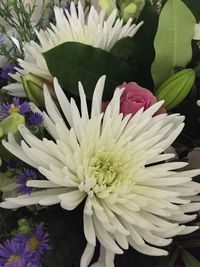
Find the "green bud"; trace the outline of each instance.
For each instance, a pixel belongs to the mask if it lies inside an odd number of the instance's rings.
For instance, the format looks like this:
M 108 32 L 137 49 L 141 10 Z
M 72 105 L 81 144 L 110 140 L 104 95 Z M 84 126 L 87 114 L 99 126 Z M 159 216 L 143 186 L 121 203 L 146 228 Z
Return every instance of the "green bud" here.
M 99 5 L 100 5 L 102 9 L 106 10 L 107 14 L 110 14 L 115 8 L 116 10 L 116 5 L 115 5 L 113 0 L 99 0 Z
M 19 225 L 18 230 L 18 232 L 23 235 L 29 234 L 32 230 L 32 226 L 31 228 L 29 221 L 25 219 L 20 219 L 18 222 L 18 227 Z
M 18 126 L 22 124 L 25 124 L 25 120 L 24 116 L 21 115 L 17 113 L 13 113 L 10 115 L 2 121 L 0 123 L 0 129 L 4 130 L 3 131 L 3 134 L 8 134 L 10 132 L 14 134 L 15 132 L 16 134 L 18 130 Z
M 137 19 L 139 16 L 145 4 L 145 0 L 121 0 L 120 3 L 120 5 L 121 15 L 124 21 L 128 21 L 129 18 Z
M 19 219 L 18 222 L 17 222 L 19 227 L 25 225 L 29 225 L 29 221 L 27 219 L 23 218 L 21 219 Z
M 20 226 L 18 229 L 18 232 L 23 235 L 29 234 L 31 231 L 32 230 L 30 226 L 28 225 L 22 225 L 24 226 Z
M 192 69 L 185 69 L 176 73 L 167 80 L 159 87 L 155 93 L 156 96 L 158 100 L 165 100 L 165 102 L 163 106 L 165 107 L 167 111 L 173 109 L 183 101 L 190 91 L 194 83 L 195 79 L 195 71 Z
M 24 88 L 27 95 L 30 101 L 34 103 L 39 107 L 43 107 L 45 106 L 44 103 L 43 88 L 43 84 L 47 84 L 48 87 L 53 97 L 55 95 L 52 84 L 48 81 L 40 77 L 33 74 L 28 74 L 21 77 Z

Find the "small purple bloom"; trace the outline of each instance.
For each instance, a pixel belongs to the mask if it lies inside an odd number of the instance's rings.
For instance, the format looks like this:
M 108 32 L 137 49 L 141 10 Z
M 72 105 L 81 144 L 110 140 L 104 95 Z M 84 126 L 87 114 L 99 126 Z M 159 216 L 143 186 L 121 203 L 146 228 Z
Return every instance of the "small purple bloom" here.
M 5 40 L 4 41 L 4 36 L 1 32 L 0 37 L 0 45 L 4 44 Z
M 31 111 L 29 103 L 26 101 L 24 101 L 21 105 L 19 102 L 19 98 L 15 97 L 13 98 L 13 102 L 12 104 L 6 103 L 1 103 L 0 106 L 0 120 L 1 120 L 9 116 L 10 114 L 15 113 L 19 113 L 21 115 L 25 115 L 26 113 Z
M 44 228 L 44 226 L 42 222 L 41 224 L 37 224 L 35 229 L 33 233 L 29 234 L 27 238 L 26 243 L 28 247 L 28 251 L 35 257 L 37 257 L 39 258 L 44 255 L 45 250 L 49 250 L 50 249 L 49 242 L 49 237 L 48 233 L 45 232 L 43 228 Z
M 26 186 L 27 181 L 32 180 L 36 180 L 37 176 L 36 178 L 36 173 L 32 170 L 28 169 L 24 169 L 17 178 L 16 183 L 19 185 L 17 191 L 22 194 L 31 194 L 31 193 L 33 189 L 34 188 Z
M 15 238 L 16 242 L 22 242 L 22 244 L 25 240 L 27 250 L 31 256 L 31 263 L 32 263 L 31 267 L 34 266 L 40 267 L 41 266 L 42 256 L 44 255 L 45 251 L 51 249 L 49 245 L 49 237 L 48 233 L 45 232 L 43 228 L 44 228 L 43 223 L 39 224 L 37 224 L 34 231 L 31 233 L 27 235 L 17 235 Z
M 7 240 L 2 244 L 0 246 L 0 266 L 13 267 L 26 267 L 28 262 L 30 262 L 30 254 L 27 250 L 26 244 L 24 240 L 23 240 L 20 242 L 16 242 L 15 238 L 11 240 Z
M 35 126 L 40 125 L 43 123 L 44 119 L 44 118 L 40 113 L 36 112 L 33 113 L 29 116 L 28 121 L 31 125 L 37 125 Z
M 0 70 L 0 77 L 5 80 L 6 80 L 6 81 L 10 79 L 10 78 L 9 74 L 12 73 L 12 74 L 16 72 L 15 68 L 13 67 L 15 66 L 9 65 L 6 66 Z

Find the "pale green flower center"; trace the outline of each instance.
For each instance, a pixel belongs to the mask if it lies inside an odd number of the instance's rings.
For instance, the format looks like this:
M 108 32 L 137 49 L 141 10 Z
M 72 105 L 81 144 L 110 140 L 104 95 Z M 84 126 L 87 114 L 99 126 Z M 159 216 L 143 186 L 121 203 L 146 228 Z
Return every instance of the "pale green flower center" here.
M 100 185 L 106 185 L 108 186 L 116 182 L 117 182 L 123 178 L 126 172 L 122 162 L 119 161 L 119 159 L 115 158 L 112 152 L 99 151 L 101 152 L 97 152 L 95 156 L 91 159 L 90 164 L 90 171 L 91 169 L 90 175 L 97 180 L 97 184 Z

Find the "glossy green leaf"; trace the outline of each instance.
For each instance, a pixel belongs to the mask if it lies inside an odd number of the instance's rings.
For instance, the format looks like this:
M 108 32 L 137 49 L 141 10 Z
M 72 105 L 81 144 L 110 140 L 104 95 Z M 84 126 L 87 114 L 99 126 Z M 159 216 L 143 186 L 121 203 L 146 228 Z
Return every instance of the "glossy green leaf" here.
M 116 57 L 110 53 L 101 49 L 97 48 L 87 45 L 75 42 L 68 42 L 60 45 L 44 53 L 44 57 L 47 63 L 49 70 L 53 77 L 57 77 L 60 84 L 65 91 L 69 92 L 74 95 L 79 95 L 78 90 L 78 82 L 81 81 L 85 90 L 86 95 L 88 100 L 92 99 L 93 92 L 97 81 L 102 75 L 106 75 L 106 82 L 104 94 L 104 100 L 108 100 L 111 98 L 116 87 L 126 81 L 127 82 L 134 80 L 134 68 L 125 62 Z
M 187 251 L 185 250 L 183 250 L 181 254 L 183 260 L 185 265 L 185 267 L 200 267 L 200 262 L 193 256 Z
M 155 51 L 156 55 L 151 70 L 155 85 L 158 86 L 172 75 L 174 74 L 175 67 L 185 67 L 187 63 L 191 60 L 192 54 L 192 48 L 191 43 L 193 36 L 194 32 L 195 18 L 187 6 L 180 0 L 168 0 L 162 10 L 160 15 L 158 29 L 155 37 L 154 44 Z
M 136 69 L 136 82 L 142 86 L 149 89 L 153 89 L 153 80 L 151 74 L 151 66 L 154 59 L 155 55 L 153 44 L 154 38 L 156 33 L 158 22 L 158 14 L 155 10 L 153 6 L 151 5 L 150 1 L 146 1 L 145 6 L 139 18 L 138 22 L 144 21 L 144 23 L 137 33 L 132 39 L 132 43 L 131 60 Z

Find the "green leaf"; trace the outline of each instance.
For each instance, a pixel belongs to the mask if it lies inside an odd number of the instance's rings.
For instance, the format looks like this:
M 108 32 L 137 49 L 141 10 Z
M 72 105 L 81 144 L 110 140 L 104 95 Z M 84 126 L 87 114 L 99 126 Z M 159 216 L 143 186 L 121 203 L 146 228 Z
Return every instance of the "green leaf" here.
M 49 70 L 53 77 L 57 77 L 60 84 L 64 89 L 74 95 L 79 95 L 78 90 L 78 82 L 81 81 L 85 90 L 88 101 L 92 98 L 93 92 L 97 81 L 102 75 L 106 75 L 106 82 L 104 94 L 104 100 L 108 100 L 111 98 L 116 87 L 126 81 L 127 82 L 134 80 L 134 68 L 123 61 L 119 59 L 110 53 L 101 49 L 92 47 L 92 46 L 74 42 L 68 42 L 60 45 L 48 51 L 43 54 L 48 66 Z
M 196 21 L 193 15 L 186 5 L 180 0 L 168 0 L 162 10 L 160 15 L 158 29 L 155 37 L 154 44 L 155 52 L 156 54 L 155 59 L 152 65 L 152 74 L 154 81 L 155 85 L 158 86 L 167 79 L 174 73 L 175 67 L 185 67 L 187 63 L 191 60 L 192 54 L 192 49 L 191 42 L 193 37 L 194 31 L 194 26 Z
M 200 262 L 193 256 L 188 252 L 185 250 L 184 249 L 181 253 L 181 255 L 185 265 L 185 267 L 200 267 Z
M 144 21 L 144 23 L 132 40 L 133 45 L 132 46 L 131 59 L 136 69 L 136 80 L 140 85 L 145 87 L 152 90 L 154 85 L 151 73 L 151 66 L 154 59 L 155 55 L 153 44 L 154 39 L 156 32 L 158 24 L 158 14 L 155 10 L 153 6 L 151 5 L 150 1 L 146 1 L 145 6 L 139 18 L 139 21 Z
M 110 51 L 110 53 L 117 57 L 121 60 L 127 62 L 129 64 L 134 64 L 134 57 L 133 59 L 132 54 L 135 48 L 135 46 L 132 38 L 128 37 L 120 40 L 116 43 Z
M 144 23 L 139 30 L 136 35 L 132 38 L 125 38 L 117 42 L 113 47 L 110 52 L 120 59 L 124 61 L 133 66 L 135 71 L 134 74 L 134 81 L 143 86 L 149 89 L 153 89 L 153 81 L 151 75 L 151 65 L 154 59 L 155 53 L 154 54 L 153 42 L 156 32 L 158 20 L 158 15 L 153 6 L 148 2 L 147 2 L 139 18 L 139 22 L 144 20 Z

